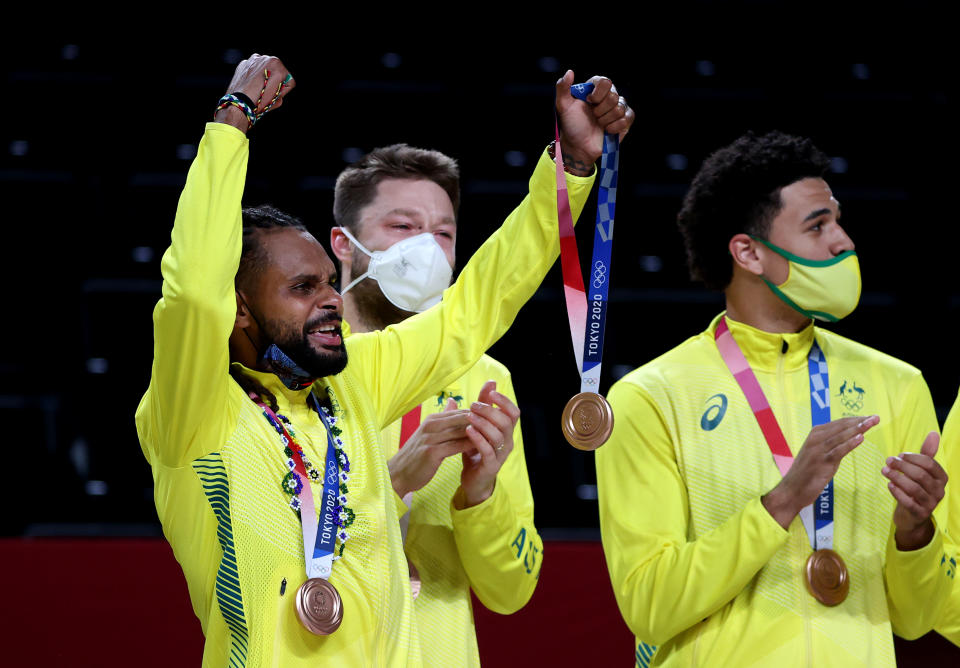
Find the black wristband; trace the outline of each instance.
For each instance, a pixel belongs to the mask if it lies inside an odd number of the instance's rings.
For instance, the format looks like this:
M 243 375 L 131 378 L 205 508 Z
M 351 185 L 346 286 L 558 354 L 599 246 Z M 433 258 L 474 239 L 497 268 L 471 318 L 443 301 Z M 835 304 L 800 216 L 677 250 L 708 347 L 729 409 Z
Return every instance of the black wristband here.
M 241 102 L 247 105 L 251 112 L 256 113 L 257 107 L 249 97 L 242 92 L 238 92 L 230 93 L 234 96 Z

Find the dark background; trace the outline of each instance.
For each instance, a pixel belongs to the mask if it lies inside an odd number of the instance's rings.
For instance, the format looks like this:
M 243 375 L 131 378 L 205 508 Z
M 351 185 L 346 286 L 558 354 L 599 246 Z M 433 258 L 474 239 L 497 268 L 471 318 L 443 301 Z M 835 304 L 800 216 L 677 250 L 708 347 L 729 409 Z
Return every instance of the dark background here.
M 282 57 L 299 83 L 281 110 L 266 117 L 252 133 L 246 204 L 270 202 L 302 217 L 327 245 L 334 178 L 345 165 L 376 146 L 402 141 L 443 151 L 459 159 L 463 174 L 458 256 L 461 265 L 519 201 L 536 158 L 552 138 L 553 82 L 570 66 L 580 82 L 596 72 L 610 75 L 638 115 L 622 151 L 611 294 L 602 391 L 621 375 L 704 329 L 721 307 L 721 299 L 689 281 L 674 219 L 687 185 L 705 156 L 748 130 L 778 129 L 811 137 L 835 162 L 829 181 L 843 207 L 843 223 L 859 251 L 865 291 L 857 312 L 832 329 L 912 363 L 924 372 L 942 423 L 960 385 L 960 356 L 954 343 L 960 296 L 955 280 L 956 57 L 942 55 L 929 31 L 889 25 L 877 48 L 837 49 L 841 34 L 832 24 L 808 33 L 766 32 L 766 43 L 782 40 L 779 50 L 742 48 L 755 35 L 744 27 L 707 42 L 655 40 L 656 28 L 647 26 L 604 48 L 573 48 L 563 39 L 527 43 L 506 30 L 484 39 L 429 48 L 424 42 L 337 38 L 328 27 L 324 42 L 280 37 L 230 40 L 227 32 L 171 33 L 170 40 L 111 42 L 79 37 L 25 41 L 1 71 L 9 96 L 0 128 L 0 180 L 3 196 L 4 327 L 0 328 L 0 413 L 7 428 L 0 536 L 158 536 L 150 472 L 140 452 L 132 415 L 149 379 L 152 344 L 151 312 L 160 290 L 159 258 L 167 244 L 180 190 L 200 136 L 239 59 L 256 50 Z M 511 368 L 520 405 L 537 522 L 545 538 L 595 539 L 599 536 L 593 456 L 570 449 L 558 430 L 565 401 L 579 390 L 557 268 L 491 354 Z M 580 226 L 582 263 L 589 259 L 591 225 Z M 593 199 L 582 220 L 593 220 Z
M 461 265 L 524 195 L 529 172 L 551 136 L 553 83 L 568 65 L 581 81 L 599 71 L 611 76 L 639 116 L 622 150 L 610 307 L 602 387 L 703 329 L 722 306 L 718 296 L 689 281 L 674 219 L 687 185 L 706 154 L 749 130 L 779 129 L 812 137 L 835 161 L 829 180 L 843 207 L 843 222 L 860 253 L 865 293 L 856 312 L 833 329 L 914 364 L 924 371 L 942 421 L 960 385 L 960 361 L 952 341 L 960 300 L 953 278 L 955 114 L 954 61 L 914 51 L 867 58 L 797 53 L 773 57 L 712 55 L 707 48 L 648 54 L 579 55 L 521 48 L 477 58 L 470 48 L 442 53 L 413 49 L 330 50 L 320 60 L 312 46 L 277 41 L 261 48 L 282 57 L 299 82 L 282 109 L 269 115 L 253 130 L 246 204 L 271 202 L 304 218 L 319 239 L 328 243 L 333 180 L 346 163 L 376 146 L 399 141 L 439 149 L 459 159 L 463 175 L 458 256 Z M 9 428 L 2 534 L 157 533 L 150 474 L 139 448 L 132 415 L 148 381 L 152 350 L 151 311 L 160 291 L 159 258 L 167 244 L 180 189 L 202 131 L 237 62 L 255 46 L 227 41 L 170 51 L 155 44 L 117 45 L 78 40 L 34 44 L 3 77 L 24 102 L 3 111 L 0 175 L 7 210 L 2 259 L 7 270 L 0 409 Z M 518 394 L 539 527 L 584 530 L 594 536 L 597 525 L 593 455 L 576 452 L 563 441 L 558 425 L 563 404 L 579 387 L 557 268 L 491 353 L 510 367 Z M 588 262 L 591 225 L 580 227 L 582 262 Z M 57 495 L 43 493 L 45 475 L 56 479 Z M 592 200 L 583 219 L 594 219 Z

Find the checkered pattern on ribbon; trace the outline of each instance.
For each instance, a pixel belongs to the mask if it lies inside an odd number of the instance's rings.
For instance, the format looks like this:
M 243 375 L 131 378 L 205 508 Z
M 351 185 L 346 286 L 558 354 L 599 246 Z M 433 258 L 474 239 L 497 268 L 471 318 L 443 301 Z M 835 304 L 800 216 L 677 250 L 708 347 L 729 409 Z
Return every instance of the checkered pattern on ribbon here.
M 598 202 L 597 225 L 609 224 L 605 235 L 612 236 L 612 228 L 615 212 L 618 176 L 619 150 L 619 141 L 616 135 L 605 134 L 601 164 L 600 185 L 598 196 Z
M 829 380 L 827 363 L 824 354 L 815 340 L 808 356 L 808 366 L 810 381 L 812 420 L 814 426 L 830 421 L 830 409 Z
M 568 315 L 576 358 L 581 371 L 581 392 L 597 392 L 600 378 L 608 296 L 619 161 L 619 137 L 615 134 L 604 134 L 593 250 L 587 284 L 583 283 L 571 218 L 568 224 L 569 209 L 558 126 L 555 125 L 557 171 L 558 217 L 560 225 L 561 255 Z M 592 82 L 571 85 L 570 94 L 584 102 L 594 89 Z M 586 322 L 588 311 L 591 317 L 589 337 Z

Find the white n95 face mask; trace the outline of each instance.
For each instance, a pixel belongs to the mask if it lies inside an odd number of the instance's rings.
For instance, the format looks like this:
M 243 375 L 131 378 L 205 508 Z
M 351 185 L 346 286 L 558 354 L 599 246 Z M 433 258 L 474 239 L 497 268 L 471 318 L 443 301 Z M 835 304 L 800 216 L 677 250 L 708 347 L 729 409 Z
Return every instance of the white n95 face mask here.
M 443 291 L 450 285 L 452 269 L 442 249 L 432 234 L 425 233 L 402 240 L 383 251 L 369 251 L 344 227 L 340 227 L 347 238 L 362 252 L 370 257 L 367 271 L 353 280 L 340 293 L 345 294 L 361 280 L 368 277 L 376 281 L 387 300 L 400 309 L 412 312 L 422 312 L 440 302 Z

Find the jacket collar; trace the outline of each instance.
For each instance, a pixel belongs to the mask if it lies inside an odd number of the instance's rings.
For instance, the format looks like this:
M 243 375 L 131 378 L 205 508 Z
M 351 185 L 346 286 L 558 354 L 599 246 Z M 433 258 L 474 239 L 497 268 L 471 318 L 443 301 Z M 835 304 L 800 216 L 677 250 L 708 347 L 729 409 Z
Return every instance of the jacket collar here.
M 792 333 L 777 333 L 764 331 L 743 323 L 735 321 L 727 316 L 727 323 L 731 333 L 751 367 L 755 370 L 776 371 L 781 364 L 784 370 L 792 370 L 803 367 L 807 364 L 807 358 L 815 337 L 816 330 L 812 322 L 800 332 Z M 725 312 L 714 318 L 708 329 L 711 339 L 715 336 L 715 332 L 721 318 L 726 316 Z

